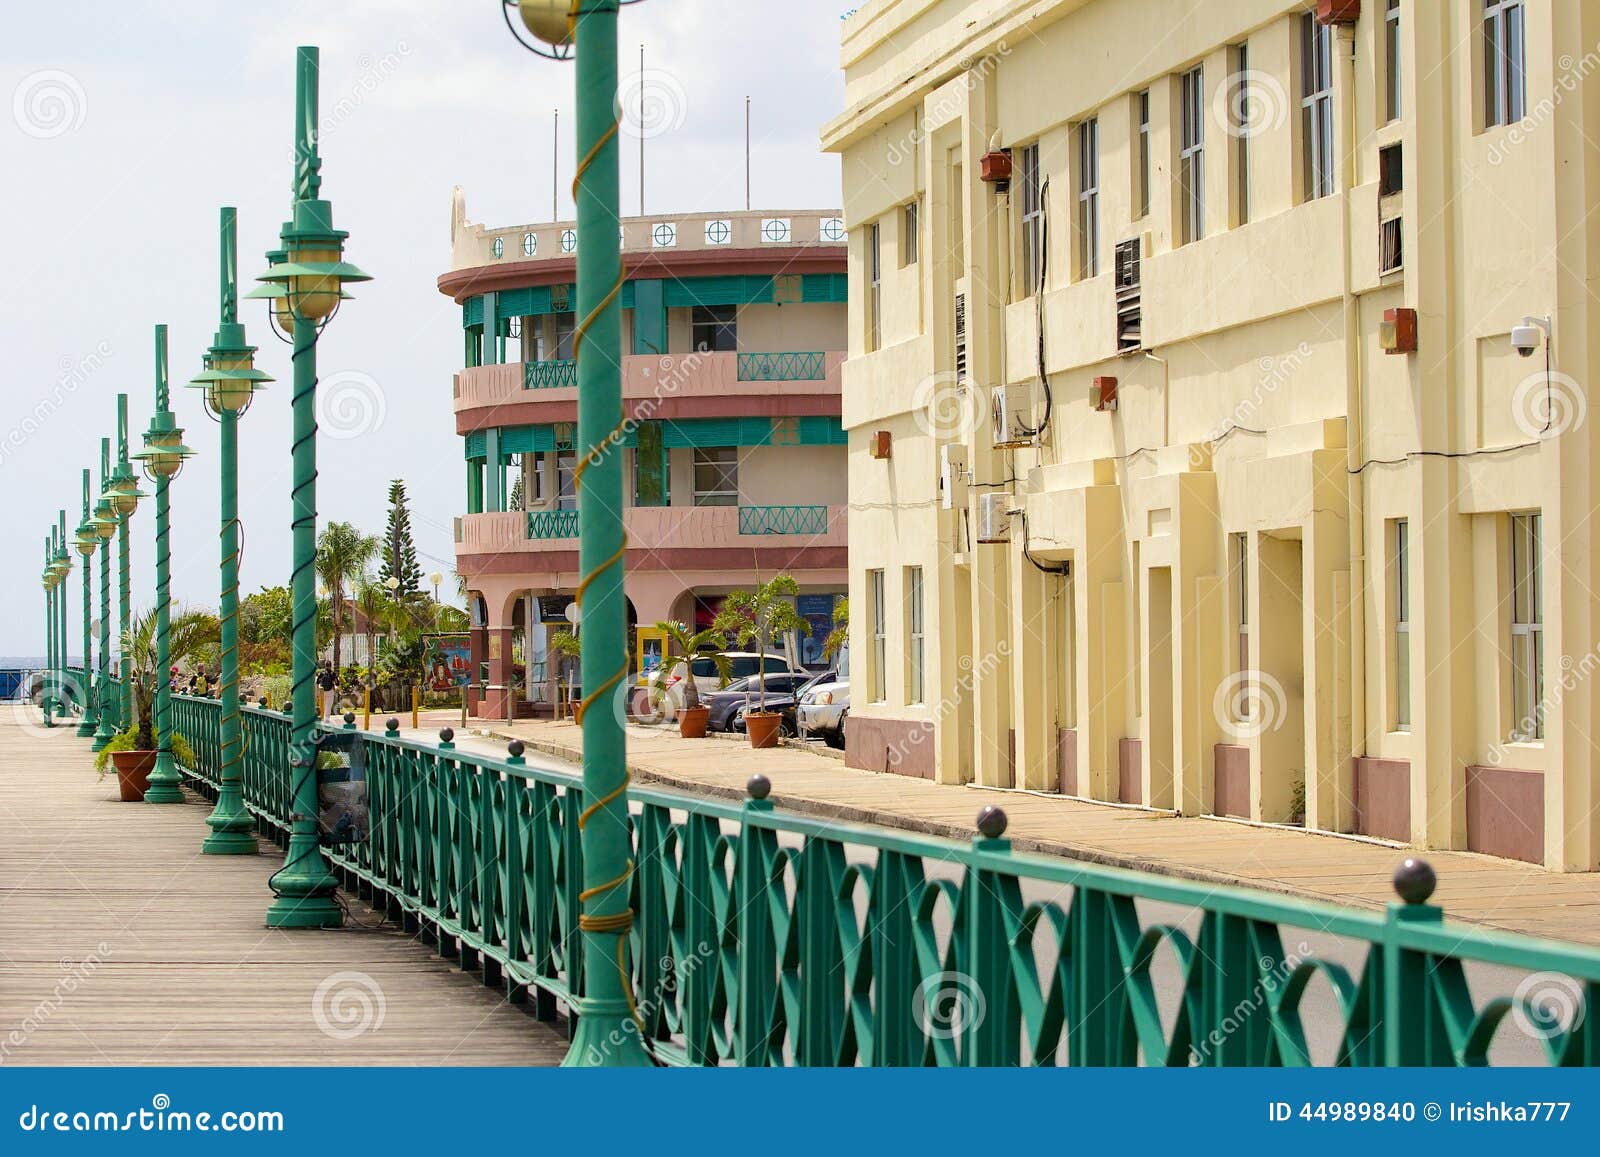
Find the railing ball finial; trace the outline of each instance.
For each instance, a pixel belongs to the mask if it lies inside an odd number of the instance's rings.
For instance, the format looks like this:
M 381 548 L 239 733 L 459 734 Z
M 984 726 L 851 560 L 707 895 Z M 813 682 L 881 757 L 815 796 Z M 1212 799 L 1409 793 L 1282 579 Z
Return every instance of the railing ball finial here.
M 1435 871 L 1427 861 L 1412 857 L 1404 860 L 1396 870 L 1393 879 L 1394 890 L 1407 905 L 1424 905 L 1434 893 L 1438 880 Z
M 386 728 L 388 731 L 395 732 L 399 730 L 399 719 L 396 717 L 390 717 L 386 722 Z
M 258 708 L 265 710 L 268 706 L 268 701 L 265 695 L 258 697 L 257 704 Z
M 508 742 L 507 747 L 508 754 L 515 758 L 521 758 L 525 750 L 525 744 L 519 739 L 513 739 Z
M 767 799 L 771 792 L 771 781 L 767 776 L 760 774 L 754 774 L 747 780 L 746 789 L 750 798 L 758 801 Z
M 343 716 L 343 722 L 347 725 L 354 725 L 356 718 L 355 712 L 346 712 Z
M 449 726 L 442 728 L 439 732 L 439 737 L 442 742 L 449 743 L 453 741 L 455 732 Z
M 976 824 L 979 833 L 987 839 L 998 839 L 1002 837 L 1008 826 L 1008 818 L 1004 810 L 997 806 L 987 805 L 978 813 Z

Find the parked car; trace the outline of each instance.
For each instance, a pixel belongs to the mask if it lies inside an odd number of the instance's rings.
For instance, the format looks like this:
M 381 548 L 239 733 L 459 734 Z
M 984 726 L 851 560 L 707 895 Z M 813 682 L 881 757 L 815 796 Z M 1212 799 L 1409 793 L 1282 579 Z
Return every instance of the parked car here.
M 760 699 L 758 678 L 752 675 L 734 681 L 726 688 L 702 694 L 702 700 L 710 709 L 708 728 L 714 731 L 743 731 L 742 720 L 746 710 L 755 710 Z M 786 716 L 786 734 L 793 734 L 793 709 L 798 693 L 816 677 L 808 673 L 787 670 L 779 673 L 770 673 L 765 676 L 765 702 L 768 710 L 783 712 Z M 736 717 L 741 721 L 739 726 L 732 725 Z
M 845 735 L 850 699 L 850 686 L 848 678 L 814 683 L 802 692 L 797 707 L 797 731 L 803 737 L 815 736 L 822 738 L 831 746 L 841 749 L 845 746 Z
M 763 669 L 768 676 L 803 673 L 792 671 L 786 657 L 775 653 L 727 652 L 729 682 L 744 680 Z M 665 674 L 665 666 L 651 672 L 646 683 L 650 703 L 659 704 L 665 718 L 674 718 L 682 700 L 682 690 L 679 686 L 684 677 L 681 664 L 673 664 L 674 669 L 671 675 Z M 723 690 L 717 666 L 710 656 L 699 656 L 690 661 L 690 670 L 702 703 L 706 703 L 710 695 Z

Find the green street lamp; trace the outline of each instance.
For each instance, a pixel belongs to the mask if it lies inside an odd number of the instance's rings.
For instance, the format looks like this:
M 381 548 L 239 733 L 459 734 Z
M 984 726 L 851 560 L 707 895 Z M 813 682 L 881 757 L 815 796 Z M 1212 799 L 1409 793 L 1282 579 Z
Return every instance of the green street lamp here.
M 99 542 L 100 563 L 100 642 L 96 697 L 98 721 L 91 748 L 98 753 L 115 735 L 109 694 L 111 626 L 111 586 L 110 541 L 115 536 L 119 521 L 109 500 L 104 497 L 104 489 L 110 478 L 110 439 L 101 438 L 100 496 L 95 505 L 92 522 Z
M 118 544 L 119 560 L 119 633 L 120 677 L 122 689 L 121 727 L 125 730 L 134 723 L 131 660 L 126 645 L 131 623 L 130 520 L 140 500 L 148 496 L 139 486 L 131 465 L 129 453 L 128 398 L 124 392 L 117 395 L 117 418 L 118 458 L 102 496 L 119 524 Z
M 174 760 L 171 747 L 170 616 L 170 526 L 169 486 L 193 451 L 183 444 L 183 433 L 170 409 L 166 325 L 155 326 L 156 393 L 155 409 L 144 437 L 144 449 L 133 456 L 143 463 L 146 474 L 155 484 L 157 680 L 154 713 L 157 754 L 144 801 L 153 804 L 182 804 L 181 777 Z
M 57 577 L 56 626 L 57 712 L 64 719 L 69 713 L 69 699 L 67 694 L 70 678 L 70 666 L 67 642 L 66 581 L 72 569 L 71 557 L 66 548 L 66 512 L 63 508 L 58 513 L 58 524 L 55 532 L 53 565 Z
M 75 530 L 74 547 L 82 557 L 82 634 L 84 667 L 83 690 L 84 711 L 76 732 L 79 737 L 92 738 L 96 732 L 97 720 L 91 670 L 92 648 L 91 626 L 93 618 L 92 581 L 93 555 L 100 541 L 92 519 L 91 500 L 91 470 L 82 470 L 82 519 Z
M 583 872 L 579 926 L 583 936 L 584 992 L 575 1002 L 579 1022 L 564 1064 L 609 1067 L 651 1064 L 631 988 L 627 951 L 634 914 L 628 902 L 633 865 L 625 737 L 617 714 L 603 705 L 627 674 L 624 581 L 622 439 L 611 437 L 623 426 L 619 292 L 624 278 L 620 259 L 617 121 L 617 18 L 621 0 L 516 0 L 517 15 L 533 42 L 518 32 L 510 0 L 502 0 L 502 12 L 517 41 L 542 56 L 577 61 L 577 289 L 579 322 L 574 340 L 579 382 L 578 435 L 583 447 L 578 467 L 580 566 L 584 576 L 576 589 L 583 622 L 581 641 L 586 694 L 576 714 L 583 731 L 583 795 L 587 805 L 579 818 Z
M 221 555 L 219 612 L 221 636 L 220 699 L 221 706 L 219 791 L 208 822 L 213 832 L 201 843 L 204 854 L 254 854 L 257 850 L 252 821 L 242 796 L 242 731 L 239 701 L 238 598 L 239 530 L 238 509 L 237 424 L 257 390 L 272 378 L 254 367 L 255 348 L 247 344 L 244 328 L 237 320 L 237 229 L 235 208 L 221 208 L 221 264 L 220 323 L 212 345 L 203 358 L 203 371 L 189 382 L 191 388 L 203 389 L 207 411 L 220 425 L 220 489 Z
M 343 917 L 334 895 L 338 884 L 318 844 L 316 761 L 317 754 L 315 601 L 316 475 L 316 343 L 321 330 L 339 306 L 345 285 L 370 279 L 359 268 L 342 260 L 346 233 L 333 228 L 331 203 L 320 198 L 321 160 L 318 150 L 318 49 L 303 46 L 297 50 L 294 206 L 291 219 L 281 232 L 282 250 L 268 255 L 269 269 L 257 279 L 265 285 L 247 296 L 269 299 L 272 318 L 282 326 L 293 347 L 292 671 L 290 776 L 292 821 L 286 863 L 268 882 L 276 895 L 267 913 L 267 926 L 299 928 L 337 926 Z
M 44 540 L 45 564 L 41 577 L 41 584 L 46 594 L 47 612 L 47 641 L 44 671 L 41 682 L 42 725 L 49 729 L 54 726 L 52 697 L 54 692 L 56 631 L 55 626 L 56 602 L 56 589 L 59 584 L 54 565 L 53 530 Z

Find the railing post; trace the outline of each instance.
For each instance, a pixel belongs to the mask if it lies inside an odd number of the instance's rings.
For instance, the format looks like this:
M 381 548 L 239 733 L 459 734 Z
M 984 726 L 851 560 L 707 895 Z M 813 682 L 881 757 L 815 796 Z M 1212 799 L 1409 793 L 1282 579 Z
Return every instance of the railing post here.
M 1443 910 L 1427 902 L 1437 887 L 1437 875 L 1426 861 L 1408 857 L 1394 873 L 1394 886 L 1403 903 L 1388 905 L 1384 935 L 1383 1006 L 1384 1060 L 1385 1067 L 1413 1067 L 1453 1063 L 1447 1036 L 1435 1013 L 1430 990 L 1430 961 L 1426 954 L 1403 947 L 1401 934 L 1407 925 L 1440 923 Z
M 749 822 L 751 817 L 772 812 L 771 784 L 766 776 L 756 774 L 747 781 L 746 818 L 740 829 L 737 848 L 736 909 L 738 916 L 738 981 L 734 1028 L 734 1058 L 740 1067 L 766 1067 L 772 1064 L 771 1036 L 773 1013 L 777 997 L 776 980 L 777 959 L 770 908 L 771 866 L 777 851 L 777 835 L 772 829 Z
M 945 1007 L 961 1020 L 949 1026 L 961 1032 L 964 1043 L 962 1061 L 965 1067 L 992 1067 L 1017 1065 L 1020 1029 L 1011 979 L 1011 941 L 1021 907 L 1020 890 L 1015 877 L 973 864 L 969 870 L 965 893 L 966 976 L 945 977 L 945 984 L 953 987 L 937 994 Z M 1009 855 L 1012 843 L 1003 837 L 1008 823 L 1004 810 L 992 805 L 980 810 L 976 823 L 979 835 L 973 839 L 974 852 Z M 935 995 L 924 992 L 924 1002 L 932 1001 Z

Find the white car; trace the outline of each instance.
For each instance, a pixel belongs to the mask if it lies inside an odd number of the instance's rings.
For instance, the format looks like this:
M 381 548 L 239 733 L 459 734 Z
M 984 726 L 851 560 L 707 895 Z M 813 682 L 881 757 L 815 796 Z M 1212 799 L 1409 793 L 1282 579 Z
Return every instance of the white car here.
M 675 661 L 671 664 L 672 674 L 665 674 L 666 667 L 656 669 L 648 675 L 645 684 L 650 702 L 660 704 L 664 717 L 673 718 L 682 702 L 684 677 L 682 664 Z M 804 674 L 792 670 L 786 657 L 777 653 L 727 652 L 729 682 L 756 675 L 763 667 L 766 674 Z M 716 663 L 707 655 L 690 660 L 690 671 L 701 699 L 724 687 Z
M 823 738 L 830 746 L 842 749 L 845 745 L 845 736 L 850 700 L 850 684 L 847 677 L 831 682 L 815 684 L 802 693 L 796 708 L 797 727 L 802 738 L 815 736 Z

